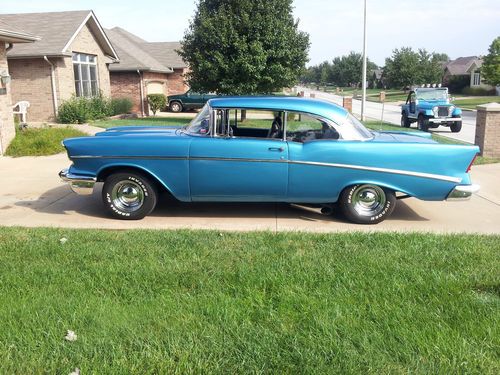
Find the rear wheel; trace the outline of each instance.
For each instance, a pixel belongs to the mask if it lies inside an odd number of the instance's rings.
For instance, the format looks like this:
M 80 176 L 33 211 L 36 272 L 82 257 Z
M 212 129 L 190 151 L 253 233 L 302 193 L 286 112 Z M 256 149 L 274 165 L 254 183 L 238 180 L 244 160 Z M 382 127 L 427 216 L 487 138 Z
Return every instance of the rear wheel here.
M 171 112 L 177 112 L 175 113 L 181 112 L 183 111 L 183 107 L 181 103 L 176 101 L 172 102 L 171 102 L 169 107 Z
M 158 193 L 153 183 L 147 178 L 141 174 L 134 172 L 121 172 L 110 175 L 105 181 L 102 192 L 102 198 L 105 206 L 112 215 L 117 218 L 127 220 L 137 220 L 143 218 L 153 211 L 156 205 Z
M 418 129 L 422 131 L 427 132 L 429 127 L 429 121 L 421 113 L 418 117 Z
M 401 117 L 401 125 L 402 127 L 409 128 L 411 124 L 409 119 L 406 113 L 407 112 L 403 112 L 402 116 Z
M 353 222 L 361 224 L 376 224 L 386 219 L 394 210 L 396 203 L 396 198 L 394 192 L 375 185 L 367 184 L 350 186 L 342 191 L 339 200 L 339 206 L 342 212 L 347 219 Z
M 460 131 L 462 127 L 462 123 L 458 121 L 454 122 L 453 123 L 450 127 L 451 131 L 455 133 L 460 132 Z

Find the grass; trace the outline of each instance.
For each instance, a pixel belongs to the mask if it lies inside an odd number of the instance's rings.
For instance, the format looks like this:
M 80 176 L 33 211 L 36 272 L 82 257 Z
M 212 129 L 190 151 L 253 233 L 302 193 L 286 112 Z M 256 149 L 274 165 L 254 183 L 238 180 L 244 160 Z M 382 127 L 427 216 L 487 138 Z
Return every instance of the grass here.
M 61 141 L 67 138 L 86 136 L 86 134 L 69 126 L 68 127 L 56 128 L 45 127 L 41 128 L 30 128 L 23 130 L 17 130 L 15 138 L 6 150 L 6 155 L 15 157 L 28 156 L 39 156 L 56 154 L 64 151 Z
M 458 98 L 453 101 L 453 104 L 463 109 L 476 109 L 476 106 L 479 105 L 495 102 L 500 103 L 500 97 L 498 96 L 483 96 L 485 97 L 466 98 L 462 99 Z
M 189 123 L 192 119 L 191 118 L 177 117 L 144 117 L 146 118 L 124 119 L 111 119 L 101 120 L 90 123 L 90 125 L 105 128 L 120 126 L 182 126 Z
M 354 233 L 339 234 L 267 233 L 222 234 L 204 231 L 117 231 L 0 228 L 0 373 L 66 373 L 78 366 L 85 373 L 113 374 L 120 373 L 353 373 L 462 373 L 497 374 L 500 370 L 500 237 L 459 235 Z M 63 337 L 69 328 L 79 336 L 76 342 L 66 342 Z M 62 237 L 69 239 L 64 245 L 59 242 Z

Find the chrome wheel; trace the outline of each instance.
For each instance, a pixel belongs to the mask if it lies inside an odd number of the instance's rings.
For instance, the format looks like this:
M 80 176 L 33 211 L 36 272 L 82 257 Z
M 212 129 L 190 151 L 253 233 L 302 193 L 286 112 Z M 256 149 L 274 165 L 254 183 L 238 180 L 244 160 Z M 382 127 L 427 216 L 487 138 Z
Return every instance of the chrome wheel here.
M 172 112 L 181 112 L 182 110 L 182 106 L 181 104 L 177 102 L 174 102 L 170 104 L 170 108 Z
M 144 192 L 141 186 L 133 181 L 127 180 L 125 181 L 121 181 L 115 184 L 112 190 L 111 194 L 111 198 L 114 205 L 119 209 L 126 212 L 134 212 L 140 209 L 144 202 Z
M 352 194 L 351 203 L 354 209 L 359 215 L 364 216 L 373 216 L 379 214 L 383 210 L 386 203 L 386 197 L 385 193 L 382 188 L 372 185 L 361 185 L 354 190 Z

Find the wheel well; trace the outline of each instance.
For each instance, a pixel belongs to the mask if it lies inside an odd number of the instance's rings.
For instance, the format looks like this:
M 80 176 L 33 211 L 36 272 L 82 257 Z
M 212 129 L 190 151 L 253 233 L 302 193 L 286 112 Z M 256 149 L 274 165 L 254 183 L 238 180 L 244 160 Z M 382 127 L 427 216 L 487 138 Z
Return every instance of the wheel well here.
M 174 99 L 170 101 L 169 104 L 170 105 L 173 103 L 179 103 L 182 107 L 183 105 L 183 104 L 181 100 L 179 99 Z
M 128 166 L 113 166 L 102 169 L 97 176 L 97 182 L 103 182 L 111 175 L 115 173 L 122 173 L 127 171 L 143 175 L 151 181 L 156 187 L 160 192 L 166 192 L 171 195 L 172 195 L 170 191 L 159 181 L 157 177 L 145 170 L 140 168 Z

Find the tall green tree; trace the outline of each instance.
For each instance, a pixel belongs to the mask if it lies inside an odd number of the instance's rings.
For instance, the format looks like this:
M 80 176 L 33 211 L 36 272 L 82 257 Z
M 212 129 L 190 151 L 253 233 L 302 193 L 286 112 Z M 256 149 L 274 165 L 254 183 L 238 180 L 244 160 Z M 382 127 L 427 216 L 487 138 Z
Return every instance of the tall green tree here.
M 500 85 L 500 37 L 496 37 L 491 44 L 488 51 L 489 51 L 488 55 L 484 57 L 483 63 L 481 71 L 486 82 L 492 85 L 496 86 Z
M 241 94 L 268 93 L 295 85 L 305 69 L 305 64 L 308 60 L 309 40 L 308 34 L 299 30 L 298 23 L 293 17 L 292 0 L 199 0 L 194 17 L 182 40 L 182 47 L 179 53 L 190 68 L 187 78 L 189 85 L 195 90 L 225 94 Z

